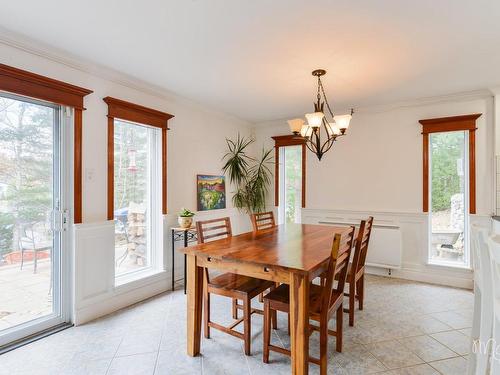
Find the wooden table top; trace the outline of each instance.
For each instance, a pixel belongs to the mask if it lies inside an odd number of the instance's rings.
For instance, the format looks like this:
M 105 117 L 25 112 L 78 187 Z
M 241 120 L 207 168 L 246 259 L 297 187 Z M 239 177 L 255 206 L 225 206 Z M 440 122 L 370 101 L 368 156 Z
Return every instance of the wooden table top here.
M 277 267 L 284 270 L 302 273 L 309 273 L 321 266 L 330 256 L 335 233 L 341 233 L 349 227 L 302 224 L 286 224 L 262 231 L 258 233 L 250 232 L 202 244 L 193 245 L 179 250 L 185 254 L 211 258 L 228 261 L 257 264 L 262 266 Z

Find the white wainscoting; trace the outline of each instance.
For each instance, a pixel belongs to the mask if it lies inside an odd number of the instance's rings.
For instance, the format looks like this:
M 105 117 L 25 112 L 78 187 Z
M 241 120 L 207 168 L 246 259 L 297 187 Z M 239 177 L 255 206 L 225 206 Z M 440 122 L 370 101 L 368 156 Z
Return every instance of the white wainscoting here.
M 397 248 L 397 236 L 378 236 L 377 242 L 371 244 L 367 261 L 373 266 L 367 267 L 367 272 L 392 277 L 471 289 L 473 285 L 472 278 L 473 274 L 471 270 L 456 268 L 437 266 L 427 264 L 428 236 L 428 215 L 423 213 L 386 212 L 374 211 L 356 211 L 321 209 L 302 209 L 302 222 L 314 224 L 331 224 L 336 223 L 357 224 L 370 215 L 374 217 L 374 238 L 376 232 L 394 230 L 400 233 L 400 253 Z M 471 215 L 471 224 L 480 221 L 490 220 L 489 216 Z M 384 241 L 387 241 L 387 249 L 384 249 Z M 375 254 L 370 254 L 371 250 L 376 248 Z M 392 260 L 391 256 L 397 258 Z
M 161 270 L 148 277 L 123 285 L 115 286 L 114 231 L 114 225 L 113 220 L 89 224 L 74 224 L 75 251 L 74 276 L 74 301 L 73 322 L 77 325 L 87 322 L 165 291 L 168 279 L 166 272 Z
M 126 284 L 115 286 L 114 247 L 114 221 L 108 221 L 86 224 L 74 224 L 74 294 L 73 323 L 78 325 L 105 315 L 163 292 L 171 290 L 171 227 L 178 226 L 176 214 L 170 214 L 163 217 L 163 229 L 164 233 L 162 267 L 144 278 Z M 200 213 L 196 214 L 196 219 L 201 220 L 227 216 L 231 218 L 233 233 L 237 234 L 251 230 L 251 223 L 248 215 L 241 214 L 235 209 L 227 209 Z M 176 264 L 175 273 L 177 278 L 181 278 L 183 274 L 183 254 L 176 250 L 183 245 L 180 241 L 176 247 L 175 256 Z

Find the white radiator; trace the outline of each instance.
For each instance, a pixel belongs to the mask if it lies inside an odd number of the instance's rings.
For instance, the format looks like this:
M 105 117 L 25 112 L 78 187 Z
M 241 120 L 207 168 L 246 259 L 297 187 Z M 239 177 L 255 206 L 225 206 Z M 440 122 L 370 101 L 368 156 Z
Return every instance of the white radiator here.
M 402 255 L 401 232 L 399 226 L 393 225 L 380 225 L 374 224 L 370 240 L 366 262 L 367 266 L 377 267 L 391 269 L 397 269 L 401 268 L 402 262 Z M 359 228 L 359 223 L 324 221 L 319 221 L 319 224 L 338 225 L 354 225 Z

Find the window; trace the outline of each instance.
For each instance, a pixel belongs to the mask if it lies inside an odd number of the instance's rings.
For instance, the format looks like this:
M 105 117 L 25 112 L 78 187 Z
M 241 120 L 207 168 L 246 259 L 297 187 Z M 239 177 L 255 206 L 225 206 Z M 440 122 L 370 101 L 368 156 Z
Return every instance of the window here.
M 288 146 L 280 148 L 280 196 L 283 198 L 280 200 L 279 211 L 279 223 L 300 223 L 301 216 L 302 190 L 302 165 L 301 161 L 302 155 L 302 146 Z
M 275 158 L 276 162 L 275 171 L 275 205 L 278 206 L 278 223 L 300 223 L 301 219 L 301 208 L 305 206 L 305 145 L 302 139 L 292 136 L 281 136 L 272 138 L 275 140 Z
M 159 225 L 161 221 L 160 203 L 161 197 L 155 186 L 161 186 L 160 174 L 157 168 L 156 161 L 161 159 L 158 144 L 161 134 L 160 129 L 118 120 L 114 120 L 114 210 L 115 232 L 115 275 L 119 276 L 131 272 L 142 270 L 155 265 L 151 250 L 161 230 Z
M 469 115 L 427 120 L 421 120 L 423 127 L 424 196 L 423 195 L 424 212 L 429 212 L 429 240 L 428 263 L 434 264 L 458 267 L 470 267 L 469 244 L 469 213 L 475 213 L 475 120 L 481 115 Z
M 162 213 L 166 213 L 166 145 L 167 120 L 174 116 L 113 98 L 106 97 L 105 101 L 108 105 L 108 137 L 113 141 L 108 143 L 108 220 L 115 220 L 115 275 L 118 284 L 141 277 L 160 268 L 162 257 Z
M 467 181 L 468 168 L 466 162 L 467 146 L 466 141 L 467 135 L 465 131 L 430 133 L 430 196 L 431 205 L 430 209 L 431 241 L 429 259 L 430 263 L 450 263 L 464 266 L 468 266 L 468 240 L 466 231 L 468 218 L 467 211 L 468 202 L 466 196 L 468 186 Z

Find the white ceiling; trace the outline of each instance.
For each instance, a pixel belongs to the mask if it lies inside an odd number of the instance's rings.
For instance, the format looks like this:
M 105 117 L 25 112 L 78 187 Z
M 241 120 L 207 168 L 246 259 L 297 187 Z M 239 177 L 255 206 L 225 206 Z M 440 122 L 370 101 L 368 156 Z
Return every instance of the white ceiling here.
M 337 108 L 359 107 L 487 88 L 500 84 L 500 0 L 361 0 L 355 1 L 307 0 L 105 0 L 68 1 L 48 0 L 0 0 L 0 26 L 130 75 L 211 107 L 254 122 L 289 117 L 311 111 L 315 93 L 315 80 L 309 73 L 316 68 L 325 68 L 328 72 L 324 82 L 330 101 Z

